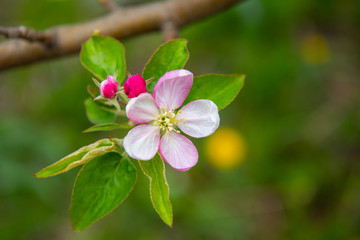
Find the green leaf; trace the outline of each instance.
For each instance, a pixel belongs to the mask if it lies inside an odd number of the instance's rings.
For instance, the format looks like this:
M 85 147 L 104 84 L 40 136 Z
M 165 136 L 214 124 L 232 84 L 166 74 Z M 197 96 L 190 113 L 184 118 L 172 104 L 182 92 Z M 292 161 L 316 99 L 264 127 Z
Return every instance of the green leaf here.
M 118 74 L 116 79 L 120 84 L 125 76 L 126 70 L 125 55 L 125 51 L 123 46 L 120 42 L 113 38 L 105 36 L 92 36 L 89 40 L 83 43 L 80 55 L 80 59 L 82 64 L 86 69 L 92 73 L 100 80 L 105 80 L 108 74 L 114 76 L 115 72 L 118 71 Z
M 97 131 L 104 131 L 120 129 L 127 129 L 132 128 L 131 126 L 127 125 L 120 124 L 116 123 L 107 123 L 109 124 L 105 124 L 95 125 L 83 131 L 83 133 L 85 133 Z
M 132 190 L 136 181 L 136 170 L 127 157 L 122 157 L 117 153 L 108 153 L 94 159 L 83 166 L 78 175 L 75 182 L 72 196 L 72 200 L 70 210 L 70 214 L 73 230 L 77 230 L 81 231 L 116 208 L 119 204 L 125 200 Z
M 116 116 L 115 112 L 113 112 L 109 109 L 114 109 L 109 106 L 105 106 L 105 105 L 93 100 L 94 99 L 89 98 L 84 101 L 87 116 L 90 122 L 94 123 L 95 124 L 100 124 L 111 123 L 115 121 Z
M 151 58 L 147 63 L 143 71 L 143 79 L 149 79 L 154 77 L 155 79 L 149 83 L 147 88 L 152 91 L 159 78 L 167 72 L 173 70 L 182 69 L 185 65 L 189 57 L 189 53 L 186 46 L 188 41 L 184 39 L 175 39 L 177 40 L 172 40 L 165 43 L 160 46 L 155 52 Z
M 53 176 L 61 173 L 66 172 L 73 168 L 83 164 L 91 160 L 96 157 L 100 156 L 108 152 L 115 151 L 119 148 L 119 145 L 122 145 L 121 140 L 114 138 L 110 139 L 103 139 L 96 142 L 87 146 L 83 147 L 71 154 L 63 158 L 57 162 L 43 169 L 34 175 L 35 177 L 40 178 L 44 178 Z
M 209 74 L 196 77 L 194 79 L 193 85 L 189 94 L 184 103 L 184 105 L 192 101 L 200 99 L 207 99 L 211 100 L 218 106 L 219 110 L 223 109 L 233 101 L 243 87 L 245 76 L 240 74 L 227 75 L 213 74 Z
M 164 222 L 171 227 L 172 225 L 173 219 L 172 206 L 169 199 L 169 186 L 166 179 L 165 172 L 165 167 L 164 162 L 158 154 L 150 161 L 139 161 L 140 166 L 144 173 L 150 180 L 150 194 L 152 203 L 156 211 Z

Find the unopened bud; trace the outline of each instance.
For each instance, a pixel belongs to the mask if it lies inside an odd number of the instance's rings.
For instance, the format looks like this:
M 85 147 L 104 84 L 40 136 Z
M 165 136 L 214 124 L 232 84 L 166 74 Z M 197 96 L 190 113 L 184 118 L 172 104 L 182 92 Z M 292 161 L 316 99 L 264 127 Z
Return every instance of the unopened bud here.
M 146 83 L 144 79 L 138 74 L 136 75 L 130 76 L 127 80 L 124 85 L 124 91 L 128 98 L 134 98 L 136 97 L 142 93 L 146 92 Z
M 107 78 L 107 80 L 102 81 L 100 85 L 100 92 L 101 96 L 105 97 L 106 98 L 113 98 L 115 95 L 118 89 L 119 83 L 110 75 L 108 75 Z

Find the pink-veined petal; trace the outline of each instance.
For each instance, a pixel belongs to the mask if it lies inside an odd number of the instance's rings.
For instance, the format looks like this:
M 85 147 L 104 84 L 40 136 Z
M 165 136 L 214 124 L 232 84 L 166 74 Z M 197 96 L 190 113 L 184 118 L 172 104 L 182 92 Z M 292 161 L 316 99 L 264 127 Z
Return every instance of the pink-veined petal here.
M 187 138 L 179 133 L 173 132 L 169 132 L 168 134 L 164 134 L 161 139 L 160 144 L 159 150 L 160 154 L 164 161 L 165 161 L 172 167 L 177 170 L 186 171 L 195 166 L 198 160 L 198 152 L 196 148 L 192 142 Z
M 215 103 L 210 100 L 198 100 L 191 102 L 186 105 L 181 109 L 181 113 L 178 114 L 176 118 L 180 120 L 178 126 L 183 132 L 190 136 L 197 138 L 205 137 L 210 135 L 215 132 L 219 125 L 220 121 L 218 109 Z
M 133 121 L 137 123 L 147 123 L 153 120 L 159 114 L 159 110 L 154 101 L 153 97 L 148 93 L 143 93 L 136 97 L 131 99 L 128 103 L 126 107 L 126 113 L 128 118 Z
M 155 86 L 153 95 L 157 106 L 161 107 L 165 107 L 169 110 L 180 107 L 188 95 L 192 86 L 193 82 L 193 74 L 186 70 L 182 69 L 180 70 L 174 70 L 166 73 L 160 78 L 158 82 Z
M 160 139 L 160 131 L 159 127 L 146 124 L 144 125 L 140 125 L 130 130 L 123 140 L 123 145 L 125 150 L 128 154 L 131 157 L 138 160 L 149 160 L 154 157 L 158 150 Z

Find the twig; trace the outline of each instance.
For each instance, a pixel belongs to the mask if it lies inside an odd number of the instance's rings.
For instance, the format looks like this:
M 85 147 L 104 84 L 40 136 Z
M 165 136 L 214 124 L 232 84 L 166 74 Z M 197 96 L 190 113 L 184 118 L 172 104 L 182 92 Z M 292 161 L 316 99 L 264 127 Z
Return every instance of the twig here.
M 3 35 L 8 38 L 19 38 L 24 39 L 28 41 L 33 42 L 35 41 L 40 42 L 44 44 L 48 47 L 51 47 L 53 44 L 53 36 L 47 33 L 43 32 L 38 32 L 31 29 L 29 29 L 24 26 L 19 26 L 21 27 L 0 27 L 0 35 Z
M 115 11 L 115 10 L 119 9 L 119 6 L 112 0 L 98 0 L 101 4 L 111 12 L 111 11 Z
M 164 41 L 167 41 L 175 39 L 179 37 L 179 33 L 178 29 L 173 21 L 169 20 L 163 24 L 162 29 Z
M 40 42 L 32 42 L 21 40 L 10 40 L 0 44 L 0 70 L 8 69 L 62 56 L 70 55 L 79 51 L 83 42 L 87 40 L 97 28 L 102 35 L 108 35 L 120 39 L 126 38 L 148 32 L 162 29 L 164 24 L 168 19 L 169 13 L 172 17 L 172 22 L 179 28 L 188 24 L 202 19 L 224 10 L 243 0 L 182 0 L 180 1 L 170 1 L 150 3 L 113 11 L 102 17 L 87 22 L 70 25 L 57 26 L 41 32 L 52 40 L 53 45 L 50 49 Z
M 167 41 L 175 39 L 179 37 L 179 28 L 176 24 L 174 17 L 172 15 L 175 9 L 173 9 L 174 5 L 173 4 L 169 4 L 168 6 L 168 10 L 166 11 L 165 12 L 165 21 L 163 22 L 162 29 L 163 37 L 164 41 Z M 178 1 L 176 0 L 168 0 L 171 1 Z

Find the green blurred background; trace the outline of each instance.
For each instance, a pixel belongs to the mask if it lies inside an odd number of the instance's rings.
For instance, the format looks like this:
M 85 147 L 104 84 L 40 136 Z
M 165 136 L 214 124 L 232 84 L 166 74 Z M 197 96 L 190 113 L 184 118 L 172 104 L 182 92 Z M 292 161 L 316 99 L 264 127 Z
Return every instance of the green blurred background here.
M 108 136 L 123 137 L 127 132 L 95 133 L 82 134 L 81 131 L 91 126 L 86 118 L 83 102 L 87 95 L 86 86 L 91 83 L 90 75 L 81 65 L 77 55 L 10 70 L 0 73 L 0 239 L 68 239 L 85 240 L 120 239 L 318 239 L 360 239 L 360 102 L 360 2 L 356 0 L 273 0 L 249 0 L 222 13 L 184 28 L 180 36 L 189 40 L 190 60 L 186 68 L 196 75 L 207 73 L 243 73 L 247 76 L 244 88 L 234 102 L 220 113 L 222 126 L 242 141 L 231 141 L 221 133 L 196 142 L 200 155 L 199 163 L 189 172 L 180 172 L 167 168 L 174 214 L 174 227 L 170 228 L 163 224 L 153 209 L 149 198 L 148 181 L 140 172 L 138 181 L 132 194 L 119 208 L 83 232 L 72 232 L 68 215 L 72 186 L 78 169 L 49 179 L 35 179 L 32 174 L 82 146 Z M 45 29 L 53 25 L 83 21 L 105 14 L 106 10 L 95 0 L 0 0 L 0 26 L 24 25 L 36 29 Z M 161 33 L 150 33 L 124 40 L 128 68 L 131 73 L 140 73 L 147 60 L 162 41 Z M 206 147 L 211 141 L 220 142 L 238 149 L 228 167 L 222 169 L 221 150 L 216 156 Z M 119 4 L 131 5 L 142 1 L 118 0 Z M 0 41 L 7 41 L 1 36 Z

